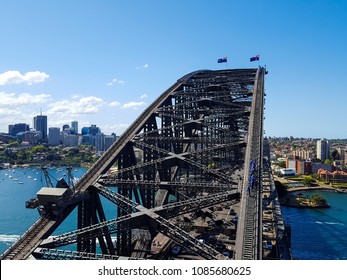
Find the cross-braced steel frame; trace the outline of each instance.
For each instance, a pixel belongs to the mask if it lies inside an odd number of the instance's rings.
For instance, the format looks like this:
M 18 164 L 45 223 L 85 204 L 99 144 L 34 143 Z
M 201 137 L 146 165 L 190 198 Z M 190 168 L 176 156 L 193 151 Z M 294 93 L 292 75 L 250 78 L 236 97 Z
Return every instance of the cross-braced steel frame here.
M 254 99 L 258 92 L 258 98 L 263 98 L 259 93 L 259 86 L 263 81 L 262 68 L 211 71 L 207 70 L 196 71 L 181 78 L 148 107 L 78 182 L 70 196 L 61 197 L 20 239 L 1 255 L 1 259 L 26 259 L 32 256 L 44 259 L 117 259 L 121 256 L 130 258 L 166 258 L 165 253 L 155 255 L 149 251 L 153 238 L 159 233 L 167 236 L 172 243 L 181 245 L 193 255 L 202 259 L 219 259 L 223 257 L 215 248 L 206 243 L 199 242 L 189 231 L 188 226 L 178 222 L 177 217 L 225 202 L 237 202 L 244 191 L 240 186 L 240 178 L 235 175 L 235 171 L 250 164 L 244 160 L 256 159 L 260 163 L 259 151 L 262 140 L 262 121 L 251 119 L 259 117 L 259 110 L 263 110 L 261 102 Z M 51 236 L 67 217 L 77 212 L 76 230 L 57 235 Z M 109 218 L 103 206 L 104 198 L 115 204 L 113 217 Z M 245 153 L 251 144 L 252 149 Z M 247 209 L 252 206 L 245 204 Z

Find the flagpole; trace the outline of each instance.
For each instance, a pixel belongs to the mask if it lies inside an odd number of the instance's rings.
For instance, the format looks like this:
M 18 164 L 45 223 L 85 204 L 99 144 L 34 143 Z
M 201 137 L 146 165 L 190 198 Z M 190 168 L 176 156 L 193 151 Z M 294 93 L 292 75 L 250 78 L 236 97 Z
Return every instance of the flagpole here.
M 226 70 L 227 68 L 227 57 L 223 57 L 225 58 L 221 58 L 217 60 L 217 63 L 226 63 Z

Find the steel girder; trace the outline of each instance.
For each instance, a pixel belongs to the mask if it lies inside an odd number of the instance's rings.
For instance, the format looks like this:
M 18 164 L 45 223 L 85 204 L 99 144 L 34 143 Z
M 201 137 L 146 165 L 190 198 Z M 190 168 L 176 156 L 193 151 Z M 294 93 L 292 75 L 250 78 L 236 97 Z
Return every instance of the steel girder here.
M 96 254 L 96 238 L 99 240 L 103 254 L 130 256 L 134 239 L 132 230 L 145 227 L 152 235 L 156 232 L 162 232 L 179 244 L 184 240 L 183 245 L 202 258 L 211 259 L 217 258 L 218 253 L 212 248 L 198 244 L 196 239 L 169 220 L 174 216 L 228 200 L 235 200 L 240 194 L 235 191 L 237 183 L 233 171 L 243 165 L 249 138 L 249 126 L 251 111 L 253 107 L 254 87 L 259 76 L 259 69 L 236 69 L 214 71 L 204 70 L 193 72 L 181 78 L 148 107 L 110 148 L 88 171 L 75 186 L 74 196 L 89 193 L 91 198 L 66 207 L 62 204 L 59 218 L 50 216 L 42 217 L 37 224 L 26 232 L 24 237 L 0 257 L 11 259 L 11 250 L 21 248 L 22 242 L 34 244 L 26 247 L 25 257 L 41 246 L 47 246 L 50 242 L 46 240 L 46 245 L 40 244 L 72 211 L 78 205 L 78 227 L 74 233 L 67 233 L 62 244 L 78 243 L 78 250 L 83 250 L 91 254 Z M 107 221 L 98 195 L 105 196 L 117 205 L 117 218 Z M 116 185 L 118 195 L 113 195 L 100 185 Z M 34 229 L 44 232 L 38 240 L 27 240 L 32 234 Z M 176 197 L 177 204 L 165 206 L 170 196 Z M 117 234 L 116 249 L 111 239 L 111 234 Z M 115 166 L 119 169 L 111 174 L 110 169 Z M 60 246 L 57 241 L 53 247 Z M 203 191 L 205 197 L 199 197 Z M 43 224 L 49 224 L 46 229 Z

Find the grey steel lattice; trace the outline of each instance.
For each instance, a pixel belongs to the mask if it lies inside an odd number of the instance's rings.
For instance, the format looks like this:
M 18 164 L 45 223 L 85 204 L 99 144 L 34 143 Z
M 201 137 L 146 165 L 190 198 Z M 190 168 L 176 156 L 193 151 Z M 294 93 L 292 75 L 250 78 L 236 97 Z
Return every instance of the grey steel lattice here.
M 260 159 L 262 140 L 262 98 L 263 68 L 209 71 L 205 70 L 193 72 L 181 78 L 148 107 L 110 148 L 88 171 L 74 187 L 74 193 L 69 197 L 62 197 L 56 205 L 36 222 L 25 234 L 2 255 L 0 259 L 26 259 L 32 254 L 46 258 L 74 258 L 79 259 L 94 258 L 110 258 L 120 256 L 133 257 L 140 244 L 143 248 L 140 256 L 151 257 L 148 239 L 140 241 L 142 235 L 133 233 L 146 231 L 152 239 L 158 232 L 164 234 L 173 242 L 185 247 L 190 253 L 203 259 L 221 259 L 221 254 L 209 245 L 200 243 L 175 217 L 227 201 L 231 202 L 239 198 L 241 194 L 237 189 L 239 182 L 235 172 L 244 166 L 249 166 L 247 160 L 254 158 Z M 71 213 L 77 207 L 77 230 L 53 238 L 49 237 Z M 119 218 L 107 220 L 100 195 L 116 204 L 117 211 L 114 215 Z M 75 253 L 42 249 L 45 247 L 58 248 L 67 244 L 76 244 L 77 248 Z M 253 205 L 258 203 L 243 195 L 242 199 L 248 213 L 256 210 Z M 176 197 L 176 203 L 168 204 L 170 197 Z M 249 221 L 250 217 L 246 214 L 239 219 Z M 107 187 L 117 186 L 115 193 Z M 97 240 L 100 245 L 101 253 L 97 252 Z M 245 236 L 257 234 L 244 231 Z M 117 167 L 117 171 L 111 171 L 111 167 Z M 132 249 L 137 241 L 136 250 Z M 252 243 L 252 248 L 259 245 Z

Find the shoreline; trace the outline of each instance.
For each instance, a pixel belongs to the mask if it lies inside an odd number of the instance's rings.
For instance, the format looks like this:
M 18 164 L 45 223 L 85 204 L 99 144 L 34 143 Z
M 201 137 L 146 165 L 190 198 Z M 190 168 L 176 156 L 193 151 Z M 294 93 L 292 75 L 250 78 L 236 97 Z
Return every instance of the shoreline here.
M 294 187 L 290 188 L 286 187 L 286 191 L 288 192 L 305 191 L 324 190 L 331 191 L 335 191 L 336 189 L 336 188 L 329 186 L 315 186 L 313 187 Z
M 313 209 L 318 208 L 316 209 L 323 208 L 330 208 L 329 204 L 326 200 L 322 203 L 317 204 L 312 201 L 310 196 L 306 194 L 306 198 L 303 198 L 303 196 L 300 192 L 315 191 L 324 191 L 340 193 L 346 193 L 347 195 L 347 190 L 339 190 L 333 187 L 329 186 L 315 186 L 311 187 L 300 187 L 286 188 L 286 193 L 287 193 L 284 197 L 280 198 L 280 202 L 281 206 L 300 208 L 306 208 Z M 294 193 L 299 192 L 298 195 Z
M 53 163 L 55 162 L 50 163 L 46 163 L 44 164 L 34 162 L 36 163 L 12 164 L 14 165 L 4 166 L 0 166 L 0 169 L 8 169 L 15 168 L 36 167 L 46 166 L 51 167 L 57 167 L 57 166 L 61 167 L 70 166 L 74 168 L 81 167 L 85 168 L 89 168 L 93 165 L 92 164 L 81 162 L 80 164 L 76 165 L 69 165 L 61 163 Z
M 346 193 L 347 195 L 347 189 L 339 189 L 334 187 L 328 186 L 315 186 L 313 187 L 298 187 L 286 188 L 286 191 L 289 193 L 295 192 L 308 191 L 331 191 L 341 193 Z
M 330 205 L 328 203 L 324 205 L 314 205 L 302 204 L 298 201 L 296 199 L 292 199 L 286 202 L 287 201 L 282 201 L 282 199 L 280 199 L 280 205 L 283 206 L 297 208 L 315 209 L 328 208 L 330 208 Z
M 290 192 L 305 191 L 334 191 L 340 193 L 347 193 L 347 184 L 342 186 L 334 186 L 329 184 L 329 185 L 325 184 L 320 181 L 316 181 L 315 183 L 310 186 L 305 186 L 303 182 L 301 181 L 286 179 L 280 178 L 275 176 L 274 180 L 277 181 L 282 184 L 286 192 L 292 193 Z

